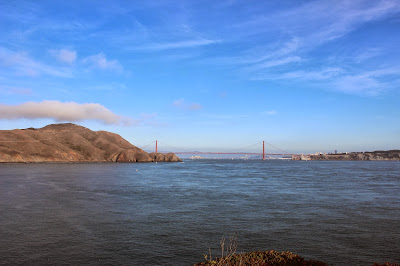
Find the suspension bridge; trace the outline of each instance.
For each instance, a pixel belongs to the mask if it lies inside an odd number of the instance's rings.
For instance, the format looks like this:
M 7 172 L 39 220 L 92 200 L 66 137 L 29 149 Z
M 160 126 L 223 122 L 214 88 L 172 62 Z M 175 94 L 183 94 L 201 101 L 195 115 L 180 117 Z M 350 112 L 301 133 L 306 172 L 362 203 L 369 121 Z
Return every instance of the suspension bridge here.
M 163 149 L 167 149 L 164 147 L 167 146 L 171 150 L 163 150 L 161 153 L 165 153 L 172 152 L 179 155 L 249 155 L 258 156 L 262 157 L 262 160 L 265 160 L 267 156 L 284 156 L 294 158 L 292 157 L 297 155 L 281 149 L 271 144 L 264 141 L 262 141 L 255 144 L 249 145 L 251 146 L 244 147 L 238 150 L 221 152 L 215 151 L 210 152 L 204 151 L 191 151 L 187 150 L 181 152 L 179 148 L 163 143 L 162 144 Z M 159 153 L 159 140 L 152 141 L 153 142 L 141 147 L 140 148 L 149 152 Z M 242 151 L 250 148 L 254 149 L 256 145 L 260 147 L 260 152 L 248 152 Z M 278 152 L 270 153 L 266 153 L 266 144 L 271 147 Z M 154 150 L 150 150 L 150 147 L 153 147 Z

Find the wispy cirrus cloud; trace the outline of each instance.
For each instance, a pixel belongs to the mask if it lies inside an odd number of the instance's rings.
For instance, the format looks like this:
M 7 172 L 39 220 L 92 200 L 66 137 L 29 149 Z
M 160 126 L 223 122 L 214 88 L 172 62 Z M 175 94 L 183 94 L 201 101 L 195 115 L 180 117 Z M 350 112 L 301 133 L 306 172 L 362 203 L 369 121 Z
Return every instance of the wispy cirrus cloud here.
M 199 110 L 203 108 L 203 106 L 197 103 L 186 103 L 184 99 L 182 98 L 176 100 L 171 104 L 175 107 L 181 109 L 190 111 L 194 111 Z
M 297 80 L 313 80 L 311 81 L 325 80 L 340 76 L 345 72 L 344 69 L 337 67 L 327 67 L 322 69 L 312 70 L 305 70 L 289 71 L 277 74 L 261 74 L 252 78 L 255 80 Z
M 51 54 L 59 61 L 63 63 L 71 64 L 75 62 L 77 58 L 77 52 L 73 50 L 63 49 L 59 49 L 61 50 L 51 50 L 50 53 Z
M 344 75 L 333 81 L 332 85 L 335 90 L 350 94 L 373 96 L 381 94 L 382 92 L 395 86 L 399 84 L 400 78 L 400 68 L 387 68 L 385 69 L 381 69 L 370 71 L 368 71 L 352 75 Z
M 33 94 L 31 93 L 33 93 L 31 88 L 27 88 L 10 86 L 0 85 L 0 93 L 11 95 L 17 95 L 28 96 Z
M 245 55 L 236 58 L 235 63 L 242 64 L 254 64 L 264 62 L 270 60 L 276 60 L 294 53 L 298 50 L 300 44 L 298 38 L 294 37 L 282 44 L 276 44 L 270 45 L 266 47 L 265 46 L 251 49 L 245 52 Z
M 53 119 L 59 122 L 75 122 L 89 120 L 95 120 L 107 124 L 116 124 L 129 125 L 136 122 L 132 120 L 115 114 L 101 104 L 95 103 L 84 103 L 82 104 L 74 102 L 46 101 L 40 102 L 28 102 L 17 105 L 0 104 L 0 119 L 6 119 L 10 120 L 21 119 Z
M 371 76 L 367 75 L 356 75 L 354 76 L 345 76 L 340 78 L 334 82 L 335 89 L 344 93 L 361 95 L 374 96 L 379 94 L 385 89 L 387 85 L 379 81 L 375 78 Z
M 270 111 L 266 111 L 262 112 L 262 115 L 272 116 L 277 114 L 277 111 L 275 110 L 268 110 Z
M 171 42 L 159 43 L 151 43 L 147 45 L 135 47 L 134 49 L 137 50 L 146 50 L 150 51 L 159 50 L 168 50 L 172 49 L 191 48 L 219 43 L 220 42 L 219 40 L 203 39 L 194 39 L 192 40 L 188 40 Z
M 31 76 L 31 77 L 43 75 L 47 75 L 59 77 L 72 77 L 72 73 L 69 68 L 59 67 L 52 66 L 33 59 L 25 52 L 15 52 L 5 48 L 0 47 L 0 66 L 4 66 L 8 71 L 12 70 L 14 75 L 23 76 Z
M 107 59 L 105 55 L 103 53 L 99 53 L 99 54 L 92 55 L 87 57 L 82 60 L 83 63 L 88 65 L 91 67 L 100 69 L 105 70 L 113 70 L 122 71 L 123 69 L 122 65 L 116 60 L 111 60 Z
M 354 59 L 357 63 L 360 63 L 372 58 L 376 57 L 383 53 L 382 49 L 378 48 L 368 48 L 357 55 Z
M 14 76 L 39 77 L 44 75 L 62 78 L 69 78 L 73 77 L 76 71 L 83 68 L 87 68 L 104 70 L 123 71 L 122 65 L 116 60 L 110 60 L 102 53 L 92 55 L 82 59 L 77 64 L 73 64 L 77 61 L 77 52 L 72 50 L 63 49 L 59 50 L 50 50 L 50 54 L 56 58 L 60 62 L 65 65 L 55 64 L 49 64 L 33 58 L 26 52 L 14 51 L 1 47 L 0 48 L 0 75 L 2 70 L 5 76 L 13 75 Z
M 329 63 L 328 57 L 316 57 L 312 53 L 320 48 L 324 44 L 331 42 L 351 33 L 367 23 L 386 19 L 400 13 L 400 3 L 395 0 L 378 0 L 373 2 L 361 0 L 351 1 L 340 0 L 339 2 L 323 1 L 309 1 L 295 7 L 268 14 L 258 14 L 244 22 L 234 25 L 235 29 L 240 29 L 241 33 L 254 41 L 264 42 L 261 36 L 275 34 L 281 36 L 284 32 L 287 36 L 272 44 L 265 45 L 261 44 L 257 47 L 243 52 L 242 56 L 231 57 L 216 59 L 216 63 L 229 64 L 236 64 L 239 70 L 245 74 L 251 80 L 286 79 L 321 80 L 344 77 L 346 71 L 341 67 L 337 67 Z M 334 51 L 329 51 L 332 58 L 340 58 L 341 62 L 360 63 L 370 58 L 383 55 L 382 49 L 372 48 L 363 51 L 357 55 L 336 55 Z M 368 83 L 357 82 L 367 90 Z M 321 65 L 321 69 L 315 70 L 315 64 Z M 362 76 L 362 73 L 357 73 L 353 76 Z M 297 63 L 295 69 L 293 63 Z M 303 70 L 298 70 L 299 66 Z M 318 62 L 314 61 L 318 58 Z M 279 67 L 279 71 L 275 70 Z
M 378 0 L 373 2 L 362 0 L 349 1 L 343 0 L 333 2 L 331 1 L 309 1 L 301 5 L 291 9 L 264 15 L 259 15 L 235 26 L 248 31 L 242 31 L 248 35 L 261 34 L 264 32 L 270 32 L 274 30 L 285 31 L 299 39 L 303 46 L 315 46 L 339 38 L 356 29 L 366 23 L 384 18 L 400 12 L 400 3 L 396 0 Z M 264 27 L 267 25 L 271 27 Z
M 312 17 L 312 21 L 316 23 L 316 20 L 323 19 L 320 29 L 314 32 L 311 30 L 308 38 L 312 41 L 316 41 L 317 44 L 336 39 L 341 37 L 356 29 L 366 23 L 384 18 L 400 12 L 400 3 L 396 0 L 380 0 L 372 2 L 368 1 L 347 1 L 343 0 L 340 4 L 336 2 L 328 4 L 323 1 L 317 1 L 310 6 L 309 14 L 319 14 Z M 305 13 L 308 12 L 304 10 Z
M 241 67 L 247 67 L 251 68 L 257 65 L 269 64 L 274 65 L 272 64 L 281 65 L 278 63 L 268 63 L 271 62 L 275 62 L 282 61 L 281 64 L 284 64 L 283 59 L 293 57 L 292 58 L 300 59 L 300 57 L 294 55 L 297 50 L 299 46 L 299 41 L 297 38 L 293 38 L 281 44 L 282 43 L 277 43 L 271 44 L 259 47 L 253 47 L 249 49 L 245 50 L 240 54 L 236 56 L 230 56 L 211 58 L 200 60 L 203 62 L 216 64 L 221 65 L 235 65 Z
M 375 96 L 380 94 L 389 89 L 393 88 L 400 83 L 400 68 L 385 68 L 369 71 L 356 71 L 346 70 L 342 68 L 334 67 L 321 68 L 323 69 L 305 71 L 303 70 L 287 72 L 280 74 L 261 74 L 253 78 L 256 80 L 285 80 L 297 82 L 323 82 L 325 88 L 344 93 L 356 95 Z
M 262 62 L 251 66 L 245 69 L 250 70 L 260 70 L 275 67 L 292 63 L 294 63 L 302 61 L 302 59 L 298 56 L 288 56 L 290 57 L 286 57 L 277 59 L 270 60 L 266 60 Z

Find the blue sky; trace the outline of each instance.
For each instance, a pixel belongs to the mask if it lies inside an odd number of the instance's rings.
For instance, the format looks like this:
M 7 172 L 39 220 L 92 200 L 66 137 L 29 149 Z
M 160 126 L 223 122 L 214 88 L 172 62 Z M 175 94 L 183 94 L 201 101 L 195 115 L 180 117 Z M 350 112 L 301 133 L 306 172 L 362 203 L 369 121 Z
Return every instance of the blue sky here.
M 237 150 L 264 140 L 290 152 L 305 152 L 358 151 L 400 148 L 400 1 L 391 0 L 361 1 L 241 1 L 227 0 L 213 1 L 203 0 L 181 1 L 172 0 L 148 1 L 44 1 L 1 1 L 0 7 L 0 129 L 40 127 L 57 122 L 72 122 L 97 130 L 105 130 L 117 133 L 135 145 L 142 146 L 159 139 L 161 149 L 168 150 L 167 144 L 182 150 L 223 151 Z

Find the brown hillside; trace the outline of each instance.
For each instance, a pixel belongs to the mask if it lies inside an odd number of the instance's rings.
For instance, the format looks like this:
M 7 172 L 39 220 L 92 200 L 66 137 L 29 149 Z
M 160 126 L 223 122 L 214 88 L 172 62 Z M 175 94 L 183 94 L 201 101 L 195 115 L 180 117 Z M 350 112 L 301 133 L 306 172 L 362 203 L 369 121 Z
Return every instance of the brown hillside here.
M 169 155 L 162 160 L 150 155 L 127 141 L 117 134 L 105 131 L 93 131 L 84 127 L 69 123 L 64 124 L 52 124 L 39 129 L 30 128 L 26 129 L 6 130 L 0 130 L 0 162 L 142 162 L 165 161 L 181 161 L 176 155 Z

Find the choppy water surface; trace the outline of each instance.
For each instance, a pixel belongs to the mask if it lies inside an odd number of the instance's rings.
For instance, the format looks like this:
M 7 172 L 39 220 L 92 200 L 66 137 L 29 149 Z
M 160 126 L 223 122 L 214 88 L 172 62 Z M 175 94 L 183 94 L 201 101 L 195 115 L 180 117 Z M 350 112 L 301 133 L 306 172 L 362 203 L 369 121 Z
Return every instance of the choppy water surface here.
M 210 247 L 217 256 L 220 237 L 238 234 L 238 251 L 265 250 L 275 249 L 280 251 L 289 250 L 310 259 L 318 259 L 333 265 L 370 265 L 374 262 L 400 262 L 400 162 L 323 162 L 228 160 L 196 160 L 183 163 L 128 164 L 0 164 L 0 264 L 81 264 L 188 265 L 201 261 Z

